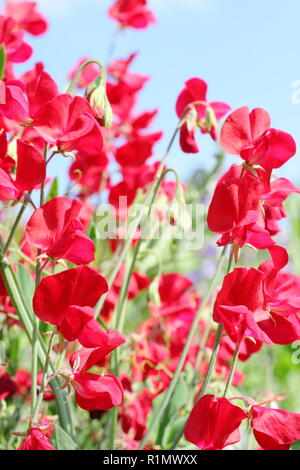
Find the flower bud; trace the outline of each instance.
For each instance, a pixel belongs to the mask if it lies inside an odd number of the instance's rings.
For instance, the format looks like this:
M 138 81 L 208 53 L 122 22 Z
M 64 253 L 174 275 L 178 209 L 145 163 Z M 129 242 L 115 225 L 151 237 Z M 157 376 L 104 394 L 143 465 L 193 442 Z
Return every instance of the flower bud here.
M 95 114 L 101 125 L 105 126 L 106 128 L 110 128 L 112 124 L 113 119 L 113 115 L 111 107 L 108 99 L 106 93 L 106 82 L 105 78 L 101 75 L 89 85 L 86 91 L 86 96 Z
M 206 127 L 209 132 L 214 128 L 217 128 L 218 122 L 217 124 L 217 119 L 214 110 L 209 106 L 207 106 L 206 111 L 206 116 L 205 123 Z

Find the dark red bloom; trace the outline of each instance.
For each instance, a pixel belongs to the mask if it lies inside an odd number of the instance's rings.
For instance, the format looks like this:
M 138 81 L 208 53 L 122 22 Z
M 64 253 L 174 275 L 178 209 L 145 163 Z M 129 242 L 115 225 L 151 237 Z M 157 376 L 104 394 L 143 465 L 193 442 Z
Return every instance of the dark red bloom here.
M 279 246 L 275 246 L 269 249 L 271 255 L 271 259 L 261 264 L 259 269 L 265 273 L 264 289 L 265 301 L 270 313 L 269 318 L 261 322 L 260 326 L 275 344 L 289 344 L 300 338 L 300 319 L 298 314 L 300 310 L 300 276 L 296 276 L 281 270 L 288 264 L 288 255 L 285 249 Z
M 135 73 L 129 72 L 129 67 L 137 54 L 135 53 L 130 55 L 128 59 L 124 60 L 117 60 L 110 65 L 108 70 L 111 76 L 115 79 L 114 82 L 110 81 L 107 82 L 107 96 L 114 112 L 124 123 L 129 117 L 132 109 L 136 102 L 136 95 L 143 87 L 150 77 Z M 116 132 L 120 132 L 119 128 Z
M 79 201 L 70 199 L 66 197 L 57 197 L 49 201 L 34 212 L 27 224 L 25 233 L 26 241 L 30 244 L 40 249 L 50 257 L 58 259 L 63 258 L 68 260 L 76 264 L 87 264 L 94 260 L 94 244 L 83 232 L 83 226 L 81 213 L 84 209 L 84 205 Z
M 81 374 L 74 374 L 73 384 L 75 391 L 76 402 L 81 408 L 88 411 L 99 410 L 107 410 L 120 405 L 123 399 L 123 389 L 118 377 L 111 375 L 103 375 L 105 376 L 89 373 L 83 373 Z
M 239 248 L 243 246 L 247 243 L 259 249 L 264 249 L 274 245 L 274 243 L 269 233 L 265 228 L 265 223 L 262 202 L 262 197 L 264 190 L 264 184 L 259 178 L 248 170 L 236 166 L 232 166 L 225 175 L 222 176 L 218 183 L 211 203 L 209 208 L 207 221 L 209 230 L 223 235 L 217 242 L 220 247 L 233 242 Z
M 71 165 L 69 174 L 72 180 L 77 182 L 81 189 L 82 193 L 87 196 L 99 192 L 100 188 L 103 189 L 106 185 L 107 174 L 106 173 L 106 169 L 109 163 L 107 155 L 103 152 L 101 154 L 93 155 L 86 154 L 82 152 L 77 152 L 75 161 Z
M 19 450 L 55 450 L 55 448 L 53 447 L 47 434 L 43 429 L 38 427 L 34 427 L 29 430 L 27 435 L 22 441 L 18 449 Z
M 92 349 L 82 348 L 71 356 L 70 360 L 70 364 L 73 369 L 71 377 L 71 383 L 75 390 L 76 401 L 81 408 L 88 411 L 99 410 L 107 410 L 115 406 L 120 405 L 123 399 L 123 388 L 118 378 L 112 375 L 100 375 L 89 373 L 86 371 L 103 360 L 105 356 L 125 342 L 125 338 L 116 331 L 110 330 L 103 334 L 102 340 L 99 341 L 99 347 Z
M 266 228 L 269 232 L 271 236 L 276 235 L 280 230 L 277 222 L 282 219 L 286 217 L 286 213 L 283 204 L 290 194 L 295 193 L 300 194 L 300 189 L 295 186 L 288 180 L 284 178 L 278 178 L 271 182 L 269 190 L 264 193 L 262 197 L 263 201 L 263 205 L 265 217 L 265 222 Z
M 29 111 L 29 103 L 24 84 L 20 81 L 0 81 L 0 90 L 2 99 L 0 101 L 0 114 L 4 117 L 8 119 L 16 121 L 20 123 L 25 123 L 29 120 L 30 116 Z
M 156 142 L 160 140 L 162 136 L 162 132 L 157 132 L 147 135 L 137 135 L 131 139 L 125 144 L 117 149 L 116 154 L 116 159 L 119 164 L 123 167 L 139 167 L 145 164 L 147 159 L 151 158 L 153 151 L 153 147 Z
M 240 439 L 239 427 L 242 421 L 247 418 L 247 414 L 240 408 L 232 404 L 225 398 L 217 398 L 212 395 L 205 395 L 197 402 L 192 411 L 185 427 L 185 436 L 187 440 L 203 450 L 220 450 L 227 446 L 237 443 Z
M 228 113 L 231 108 L 228 104 L 221 102 L 208 102 L 206 97 L 207 91 L 207 84 L 204 80 L 197 78 L 192 78 L 185 83 L 185 87 L 180 94 L 177 100 L 176 107 L 177 116 L 181 119 L 186 119 L 180 130 L 180 144 L 183 151 L 187 153 L 198 153 L 199 149 L 195 139 L 195 132 L 198 126 L 200 128 L 202 133 L 210 133 L 213 140 L 217 140 L 217 131 L 216 126 L 218 121 Z
M 34 35 L 40 35 L 47 31 L 47 22 L 40 12 L 36 10 L 37 3 L 30 1 L 24 1 L 18 2 L 8 0 L 5 6 L 5 14 L 13 18 L 16 22 L 19 28 L 25 30 L 30 33 Z
M 265 450 L 288 450 L 292 444 L 300 439 L 300 414 L 278 409 L 273 409 L 260 406 L 252 406 L 252 417 L 251 424 L 254 435 L 261 448 Z
M 14 181 L 9 173 L 0 167 L 0 200 L 5 201 L 10 201 L 18 199 L 23 195 L 24 191 L 31 191 L 38 185 L 44 181 L 46 173 L 45 165 L 43 157 L 33 146 L 18 139 L 17 144 L 17 163 L 16 178 Z
M 269 313 L 266 308 L 263 287 L 265 276 L 263 272 L 253 268 L 249 269 L 243 268 L 235 268 L 231 273 L 225 276 L 221 290 L 217 297 L 214 308 L 213 319 L 218 323 L 223 324 L 226 331 L 230 338 L 236 343 L 248 336 L 268 344 L 273 343 L 260 327 L 259 322 L 269 318 Z
M 57 326 L 65 338 L 69 341 L 73 341 L 77 339 L 84 345 L 90 348 L 98 346 L 99 342 L 105 334 L 99 324 L 94 318 L 93 308 L 99 299 L 107 290 L 107 283 L 105 279 L 94 270 L 85 266 L 81 266 L 74 269 L 70 269 L 43 279 L 38 286 L 35 292 L 33 300 L 33 306 L 35 314 L 43 321 Z
M 261 350 L 262 346 L 262 342 L 257 340 L 254 342 L 251 338 L 246 337 L 242 341 L 240 345 L 238 357 L 239 361 L 246 361 L 255 353 Z M 227 335 L 222 337 L 219 351 L 218 355 L 218 359 L 229 361 L 233 356 L 235 351 L 236 345 Z
M 10 397 L 15 395 L 18 391 L 17 386 L 15 382 L 5 370 L 1 367 L 0 368 L 0 400 L 3 400 Z
M 154 15 L 147 5 L 147 0 L 115 0 L 114 4 L 110 8 L 108 13 L 110 17 L 117 20 L 122 26 L 127 27 L 131 27 L 137 29 L 142 29 L 147 28 L 149 24 L 156 22 Z
M 53 79 L 44 69 L 43 63 L 37 63 L 33 69 L 22 75 L 21 80 L 24 85 L 28 100 L 29 106 L 29 114 L 33 118 L 40 108 L 59 95 L 59 90 L 57 85 Z
M 151 302 L 150 306 L 152 314 L 158 317 L 177 317 L 184 316 L 189 313 L 193 315 L 198 307 L 200 299 L 197 296 L 195 291 L 191 289 L 193 284 L 190 279 L 177 273 L 169 273 L 161 276 L 160 278 L 158 291 L 160 300 L 160 305 L 156 306 Z
M 296 145 L 292 136 L 285 132 L 271 128 L 271 122 L 269 114 L 264 110 L 260 108 L 255 109 L 249 113 L 248 107 L 243 107 L 236 110 L 228 116 L 221 130 L 221 144 L 225 152 L 235 155 L 239 155 L 243 159 L 250 165 L 258 165 L 266 169 L 271 169 L 278 168 L 296 154 Z
M 90 368 L 96 365 L 101 365 L 104 358 L 114 350 L 120 346 L 125 343 L 125 337 L 117 331 L 113 330 L 109 330 L 107 331 L 101 330 L 101 339 L 99 334 L 99 339 L 98 346 L 90 348 L 84 347 L 75 352 L 71 357 L 69 362 L 72 368 L 76 370 L 77 373 L 83 373 L 87 372 Z

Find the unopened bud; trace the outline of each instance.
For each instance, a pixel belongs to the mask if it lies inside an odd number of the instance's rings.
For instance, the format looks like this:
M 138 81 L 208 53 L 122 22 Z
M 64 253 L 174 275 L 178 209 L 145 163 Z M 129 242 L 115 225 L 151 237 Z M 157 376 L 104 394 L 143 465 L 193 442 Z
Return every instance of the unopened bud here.
M 217 119 L 214 110 L 209 106 L 207 106 L 206 112 L 206 116 L 205 123 L 206 127 L 209 132 L 214 128 L 217 128 L 218 122 L 217 124 Z
M 101 75 L 89 85 L 86 91 L 86 96 L 95 114 L 101 125 L 105 126 L 106 128 L 110 128 L 112 124 L 113 119 L 113 115 L 111 106 L 107 97 L 106 90 L 106 81 Z

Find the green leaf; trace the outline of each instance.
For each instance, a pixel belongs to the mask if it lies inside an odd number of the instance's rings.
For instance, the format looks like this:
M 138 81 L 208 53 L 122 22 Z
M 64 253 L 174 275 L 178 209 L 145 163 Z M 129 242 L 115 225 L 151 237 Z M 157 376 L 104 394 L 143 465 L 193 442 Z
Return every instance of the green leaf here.
M 32 313 L 32 300 L 35 288 L 34 280 L 32 278 L 30 274 L 23 264 L 19 263 L 18 266 L 17 273 L 16 277 L 21 290 L 24 302 L 29 313 Z
M 188 403 L 190 392 L 188 387 L 184 379 L 180 377 L 173 394 L 157 426 L 153 430 L 151 434 L 152 440 L 157 444 L 166 447 L 168 443 L 172 442 L 172 438 L 176 433 L 179 428 L 180 423 L 178 423 L 178 411 Z M 156 397 L 153 402 L 153 410 L 149 417 L 149 422 L 151 422 L 153 412 L 155 415 L 155 409 L 160 408 L 164 398 L 165 392 Z M 174 425 L 175 430 L 172 429 Z
M 3 79 L 4 75 L 5 66 L 6 62 L 6 57 L 5 50 L 3 45 L 0 45 L 0 79 Z
M 55 428 L 53 435 L 54 441 L 56 445 L 57 450 L 77 450 L 78 448 L 77 444 L 76 444 L 70 436 L 57 424 L 56 423 Z
M 178 417 L 175 416 L 167 425 L 164 431 L 164 432 L 161 444 L 164 449 L 168 450 L 181 430 L 185 424 L 187 419 L 187 416 L 182 416 Z
M 96 229 L 94 221 L 91 221 L 91 223 L 88 229 L 87 235 L 95 244 L 97 240 L 97 238 Z
M 1 340 L 0 343 L 0 365 L 5 365 L 6 361 L 6 356 L 5 345 L 4 341 Z

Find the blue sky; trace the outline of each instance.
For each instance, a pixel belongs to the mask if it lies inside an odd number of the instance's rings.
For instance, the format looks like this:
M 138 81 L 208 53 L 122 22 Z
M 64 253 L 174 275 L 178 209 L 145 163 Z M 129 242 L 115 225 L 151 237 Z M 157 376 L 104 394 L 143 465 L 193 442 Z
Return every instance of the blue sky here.
M 140 109 L 160 108 L 160 114 L 154 128 L 165 130 L 165 139 L 157 146 L 156 156 L 160 156 L 177 121 L 174 111 L 175 100 L 185 80 L 197 75 L 209 83 L 209 99 L 227 101 L 234 109 L 247 104 L 250 108 L 259 106 L 268 110 L 272 117 L 272 126 L 293 133 L 300 150 L 300 106 L 292 103 L 293 83 L 300 79 L 300 30 L 299 26 L 300 0 L 253 0 L 249 1 L 229 0 L 151 0 L 151 4 L 158 19 L 158 24 L 144 31 L 129 30 L 119 36 L 115 53 L 115 58 L 124 57 L 135 50 L 141 52 L 132 69 L 153 76 L 141 96 Z M 48 70 L 63 88 L 66 83 L 66 73 L 81 56 L 88 55 L 106 61 L 108 47 L 114 30 L 114 22 L 107 18 L 106 12 L 112 0 L 38 0 L 40 7 L 46 14 L 50 23 L 49 33 L 42 37 L 28 39 L 36 51 L 31 62 L 44 61 Z M 207 136 L 199 136 L 201 154 L 184 156 L 177 145 L 171 154 L 170 165 L 179 170 L 183 178 L 188 177 L 193 170 L 210 164 L 214 146 Z M 300 182 L 299 154 L 279 174 Z M 229 161 L 235 161 L 234 156 Z

